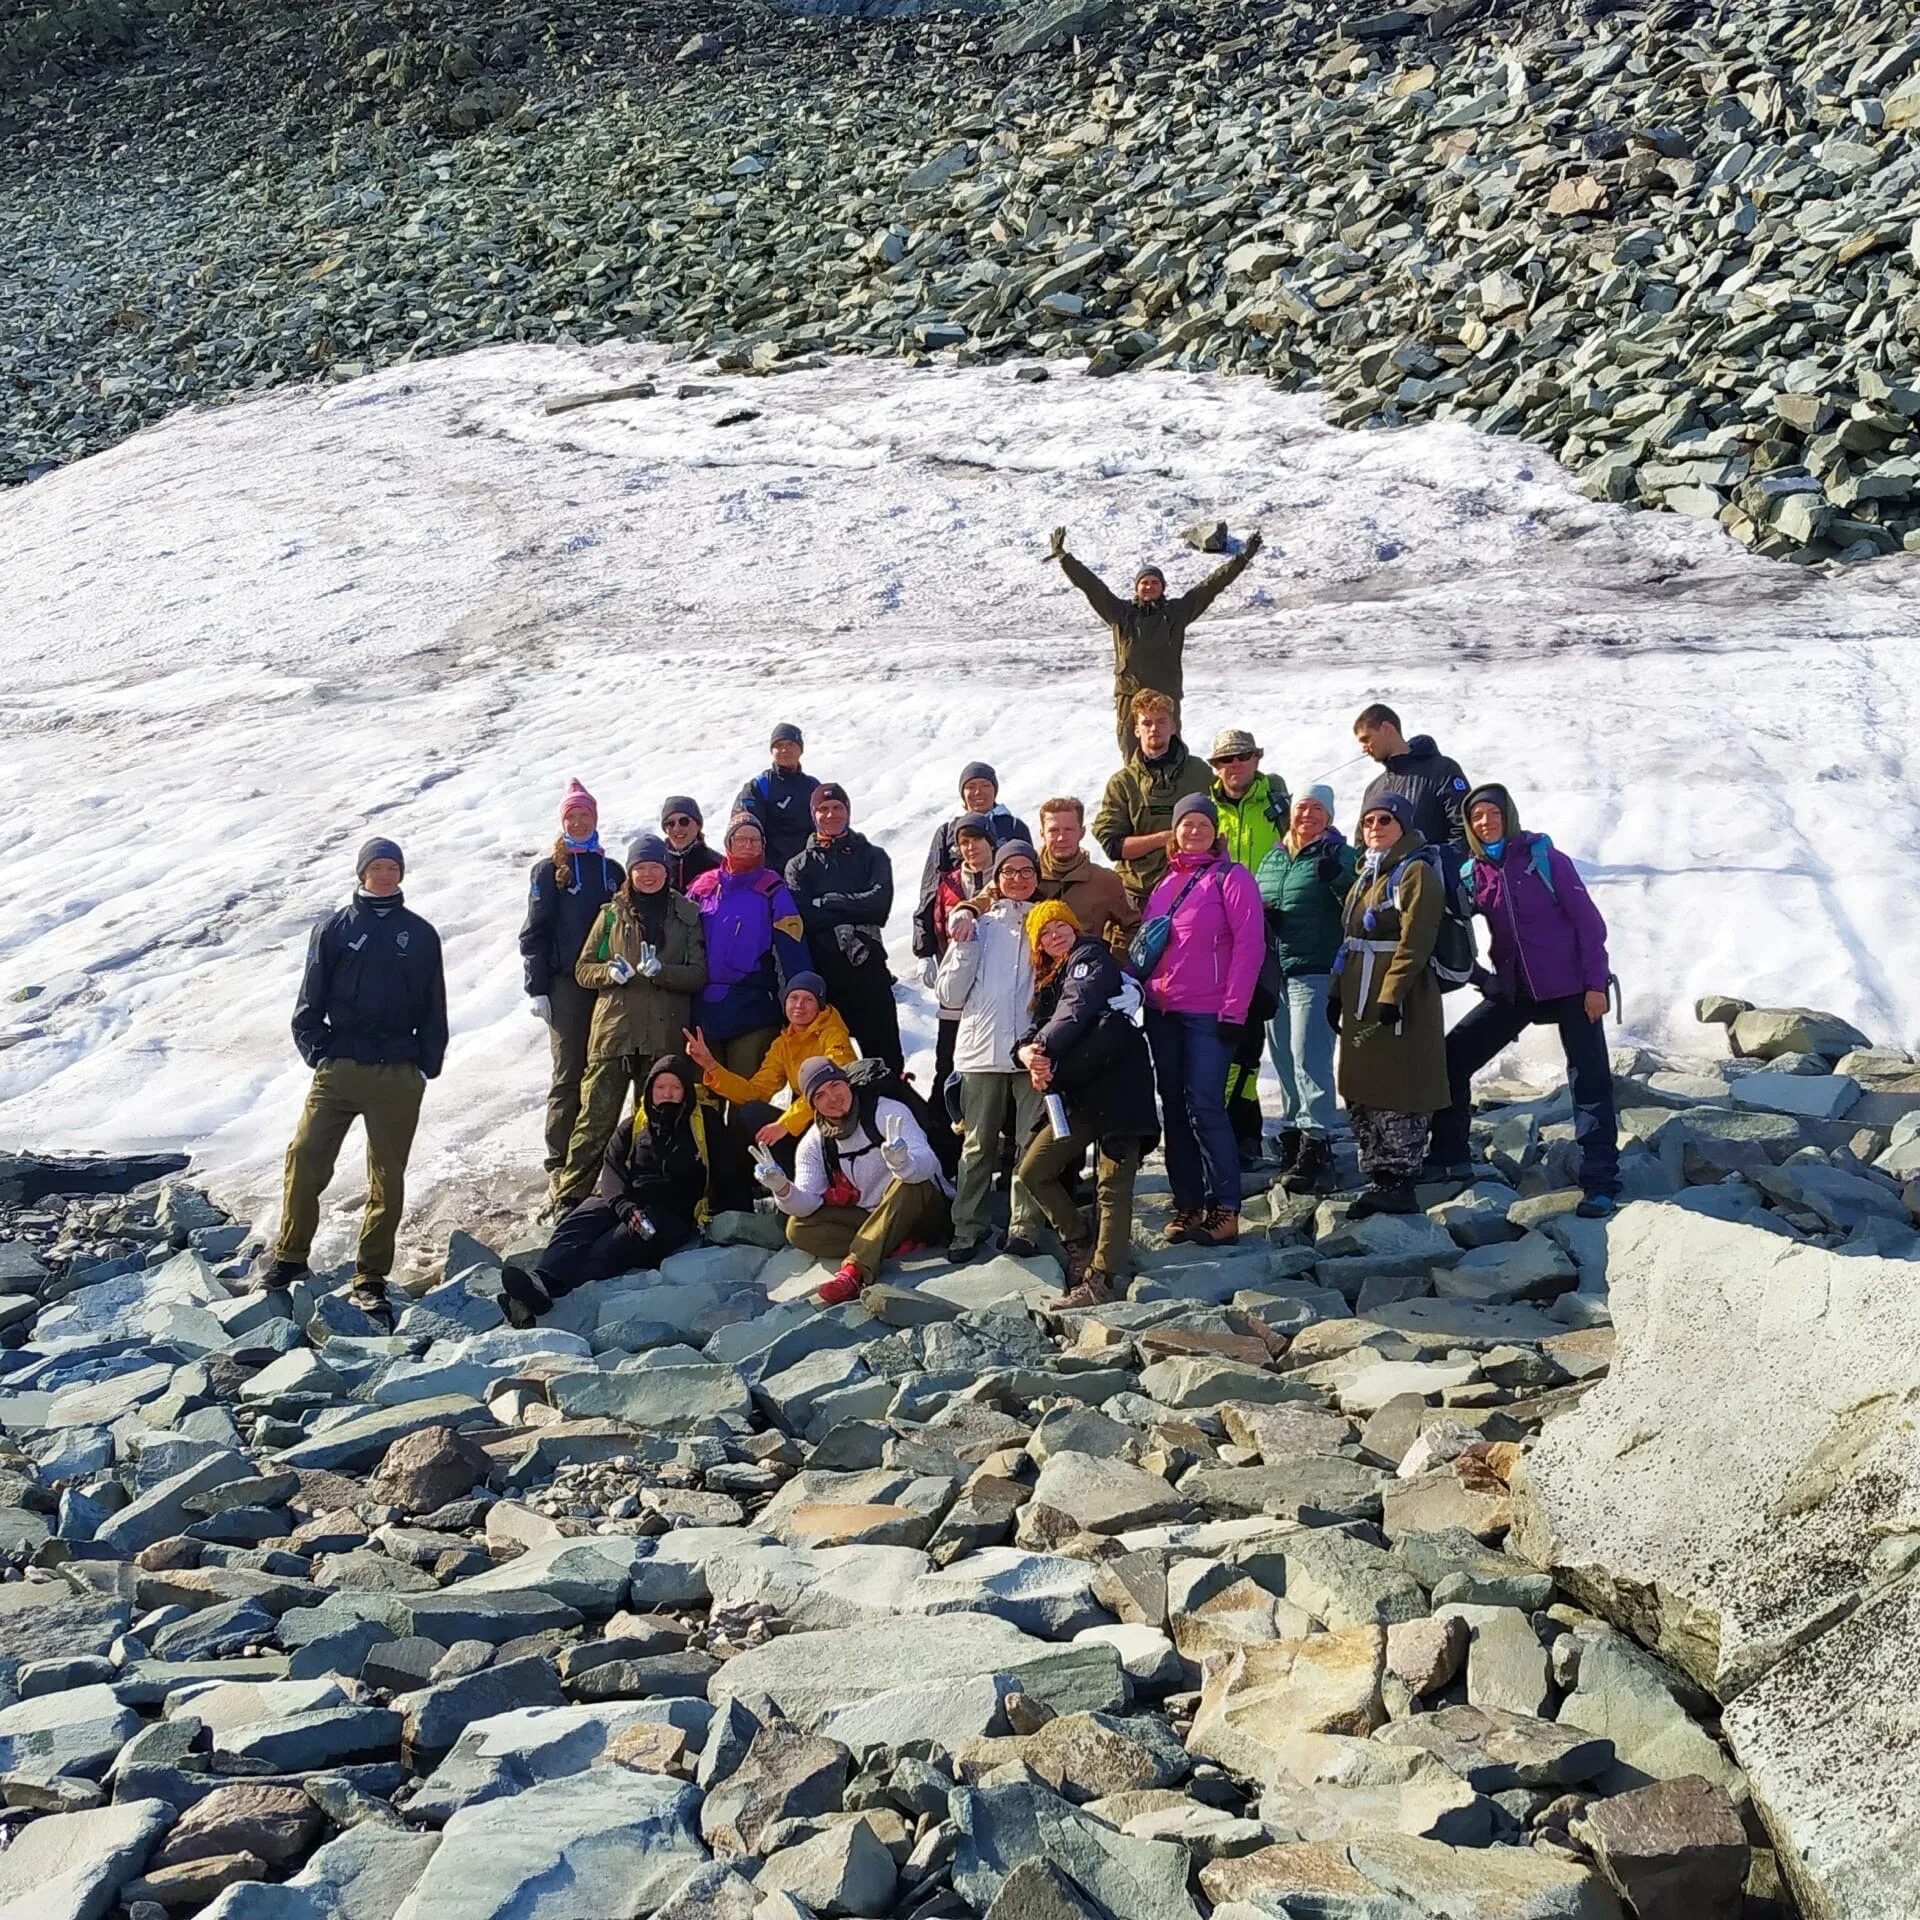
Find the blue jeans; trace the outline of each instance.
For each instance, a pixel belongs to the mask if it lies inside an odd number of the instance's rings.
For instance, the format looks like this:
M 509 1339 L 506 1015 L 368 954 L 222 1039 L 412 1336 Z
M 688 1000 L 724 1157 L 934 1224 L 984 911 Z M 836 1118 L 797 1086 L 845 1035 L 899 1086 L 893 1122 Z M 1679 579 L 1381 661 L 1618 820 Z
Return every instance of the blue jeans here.
M 1219 1036 L 1216 1016 L 1149 1011 L 1145 1022 L 1163 1114 L 1165 1155 L 1175 1209 L 1201 1210 L 1212 1206 L 1236 1213 L 1243 1197 L 1238 1152 L 1224 1096 L 1232 1048 Z
M 1331 978 L 1330 973 L 1288 975 L 1283 996 L 1268 1028 L 1269 1053 L 1280 1083 L 1284 1105 L 1282 1127 L 1324 1137 L 1338 1128 L 1338 1113 L 1335 1089 L 1335 1036 L 1325 1018 Z

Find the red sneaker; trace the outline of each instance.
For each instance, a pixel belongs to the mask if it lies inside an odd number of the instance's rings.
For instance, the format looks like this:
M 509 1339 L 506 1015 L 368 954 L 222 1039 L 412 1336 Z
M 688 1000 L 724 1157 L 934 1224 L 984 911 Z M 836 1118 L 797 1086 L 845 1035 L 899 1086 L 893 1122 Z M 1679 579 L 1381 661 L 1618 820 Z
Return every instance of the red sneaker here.
M 815 1296 L 816 1302 L 824 1307 L 842 1304 L 856 1299 L 865 1283 L 857 1267 L 850 1261 L 843 1264 L 831 1279 L 820 1287 Z
M 901 1242 L 893 1251 L 892 1257 L 899 1261 L 928 1250 L 929 1243 L 914 1239 L 909 1239 Z

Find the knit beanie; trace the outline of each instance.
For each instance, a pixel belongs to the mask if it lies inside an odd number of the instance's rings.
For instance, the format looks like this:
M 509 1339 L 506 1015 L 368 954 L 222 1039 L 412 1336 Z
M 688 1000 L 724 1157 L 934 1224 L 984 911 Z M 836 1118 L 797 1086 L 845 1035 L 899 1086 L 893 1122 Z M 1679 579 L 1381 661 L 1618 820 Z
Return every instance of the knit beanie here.
M 1039 903 L 1030 910 L 1025 924 L 1031 952 L 1036 963 L 1040 961 L 1042 955 L 1040 936 L 1050 924 L 1063 923 L 1070 927 L 1077 937 L 1083 930 L 1077 917 L 1064 901 L 1058 899 Z
M 811 1103 L 824 1085 L 834 1082 L 850 1085 L 849 1077 L 841 1067 L 822 1056 L 814 1056 L 802 1063 L 798 1077 L 799 1093 Z
M 803 991 L 811 995 L 823 1006 L 827 1004 L 828 996 L 825 982 L 818 973 L 803 970 L 794 974 L 787 980 L 782 999 L 796 991 Z
M 789 743 L 804 748 L 804 740 L 800 728 L 790 723 L 780 723 L 773 728 L 770 738 L 770 746 Z
M 703 812 L 693 798 L 682 795 L 670 795 L 663 801 L 661 809 L 661 824 L 679 813 L 691 817 L 697 826 L 704 826 Z
M 1315 801 L 1323 808 L 1331 820 L 1336 812 L 1336 800 L 1332 786 L 1322 783 L 1318 783 L 1308 787 L 1294 796 L 1291 807 L 1296 808 L 1304 801 Z
M 404 878 L 405 864 L 403 853 L 397 843 L 384 837 L 374 837 L 365 842 L 359 850 L 356 861 L 356 878 L 363 878 L 367 867 L 375 861 L 383 859 L 393 860 L 399 867 Z
M 816 812 L 823 801 L 837 801 L 850 810 L 850 800 L 845 788 L 837 782 L 823 781 L 818 784 L 811 794 L 809 804 L 811 809 Z
M 1219 823 L 1218 808 L 1207 795 L 1191 793 L 1180 798 L 1175 804 L 1172 815 L 1172 825 L 1176 830 L 1184 818 L 1196 813 L 1203 815 L 1217 832 Z
M 982 762 L 971 762 L 962 769 L 959 779 L 959 788 L 962 794 L 969 783 L 977 779 L 984 779 L 993 786 L 997 794 L 1000 783 L 995 769 L 989 764 Z
M 1150 577 L 1160 580 L 1164 587 L 1166 577 L 1162 569 L 1156 564 L 1148 563 L 1139 569 L 1135 577 L 1136 588 L 1140 581 Z
M 994 838 L 993 823 L 987 814 L 970 811 L 959 816 L 955 821 L 953 831 L 956 842 L 960 835 L 968 834 L 987 839 L 990 843 Z
M 650 862 L 665 866 L 670 863 L 671 855 L 667 842 L 654 833 L 642 832 L 629 843 L 626 852 L 626 866 L 629 871 L 638 864 Z
M 751 813 L 743 811 L 735 814 L 730 818 L 723 837 L 723 847 L 730 851 L 733 838 L 742 828 L 749 828 L 761 835 L 764 843 L 764 829 L 758 818 Z
M 566 813 L 576 808 L 585 809 L 597 828 L 598 808 L 595 799 L 576 778 L 571 778 L 560 809 L 563 826 Z
M 1368 799 L 1363 803 L 1362 814 L 1363 821 L 1367 814 L 1379 811 L 1385 811 L 1391 814 L 1406 832 L 1414 828 L 1414 809 L 1411 800 L 1401 792 L 1389 791 L 1375 798 Z
M 998 847 L 994 855 L 992 872 L 997 877 L 1006 863 L 1015 858 L 1023 858 L 1038 871 L 1038 857 L 1030 844 L 1021 840 L 1009 840 Z

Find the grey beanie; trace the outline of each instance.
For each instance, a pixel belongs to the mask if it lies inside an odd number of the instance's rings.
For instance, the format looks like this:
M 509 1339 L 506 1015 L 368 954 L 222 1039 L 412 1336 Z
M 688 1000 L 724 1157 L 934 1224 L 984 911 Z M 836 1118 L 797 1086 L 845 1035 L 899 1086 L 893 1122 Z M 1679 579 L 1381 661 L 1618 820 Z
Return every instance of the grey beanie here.
M 626 866 L 629 871 L 636 865 L 647 862 L 668 866 L 672 856 L 667 843 L 658 835 L 643 831 L 629 843 L 626 852 Z
M 1219 823 L 1218 809 L 1210 798 L 1203 794 L 1190 793 L 1178 800 L 1173 808 L 1172 823 L 1176 829 L 1184 818 L 1196 813 L 1203 815 L 1214 828 L 1217 834 Z
M 770 745 L 791 744 L 804 748 L 804 739 L 800 728 L 792 723 L 779 723 L 771 730 Z
M 850 1085 L 849 1076 L 840 1066 L 822 1056 L 814 1056 L 802 1063 L 798 1076 L 798 1087 L 801 1097 L 811 1102 L 824 1085 L 834 1081 Z
M 1029 843 L 1016 839 L 1001 844 L 995 851 L 992 868 L 993 874 L 997 877 L 1004 865 L 1014 858 L 1025 858 L 1038 872 L 1039 862 L 1034 849 Z
M 969 763 L 963 768 L 959 777 L 959 789 L 964 796 L 964 788 L 973 780 L 984 779 L 994 787 L 997 795 L 1000 783 L 995 769 L 989 764 L 977 761 Z
M 1315 783 L 1293 797 L 1292 806 L 1297 807 L 1304 801 L 1313 801 L 1321 805 L 1331 820 L 1336 812 L 1336 801 L 1333 789 L 1325 783 Z
M 695 800 L 686 795 L 669 795 L 662 803 L 660 818 L 663 826 L 669 818 L 677 814 L 684 814 L 692 818 L 697 826 L 704 826 L 703 813 Z
M 366 841 L 359 850 L 355 865 L 356 878 L 363 877 L 368 866 L 377 860 L 390 859 L 399 866 L 404 878 L 405 866 L 404 854 L 398 844 L 390 839 L 377 836 Z

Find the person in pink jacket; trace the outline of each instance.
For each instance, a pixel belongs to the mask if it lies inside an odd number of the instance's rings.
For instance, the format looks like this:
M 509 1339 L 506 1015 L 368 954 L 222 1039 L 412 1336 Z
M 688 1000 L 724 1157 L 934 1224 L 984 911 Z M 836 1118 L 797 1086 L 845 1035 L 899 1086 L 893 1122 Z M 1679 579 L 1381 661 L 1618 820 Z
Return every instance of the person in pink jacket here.
M 1171 865 L 1146 901 L 1142 928 L 1164 914 L 1172 928 L 1163 953 L 1147 979 L 1145 1024 L 1163 1111 L 1165 1155 L 1174 1203 L 1166 1240 L 1201 1245 L 1229 1245 L 1237 1240 L 1242 1192 L 1240 1160 L 1225 1100 L 1228 1071 L 1244 1027 L 1265 950 L 1262 901 L 1253 875 L 1230 858 L 1219 840 L 1218 815 L 1209 797 L 1190 793 L 1173 808 Z

